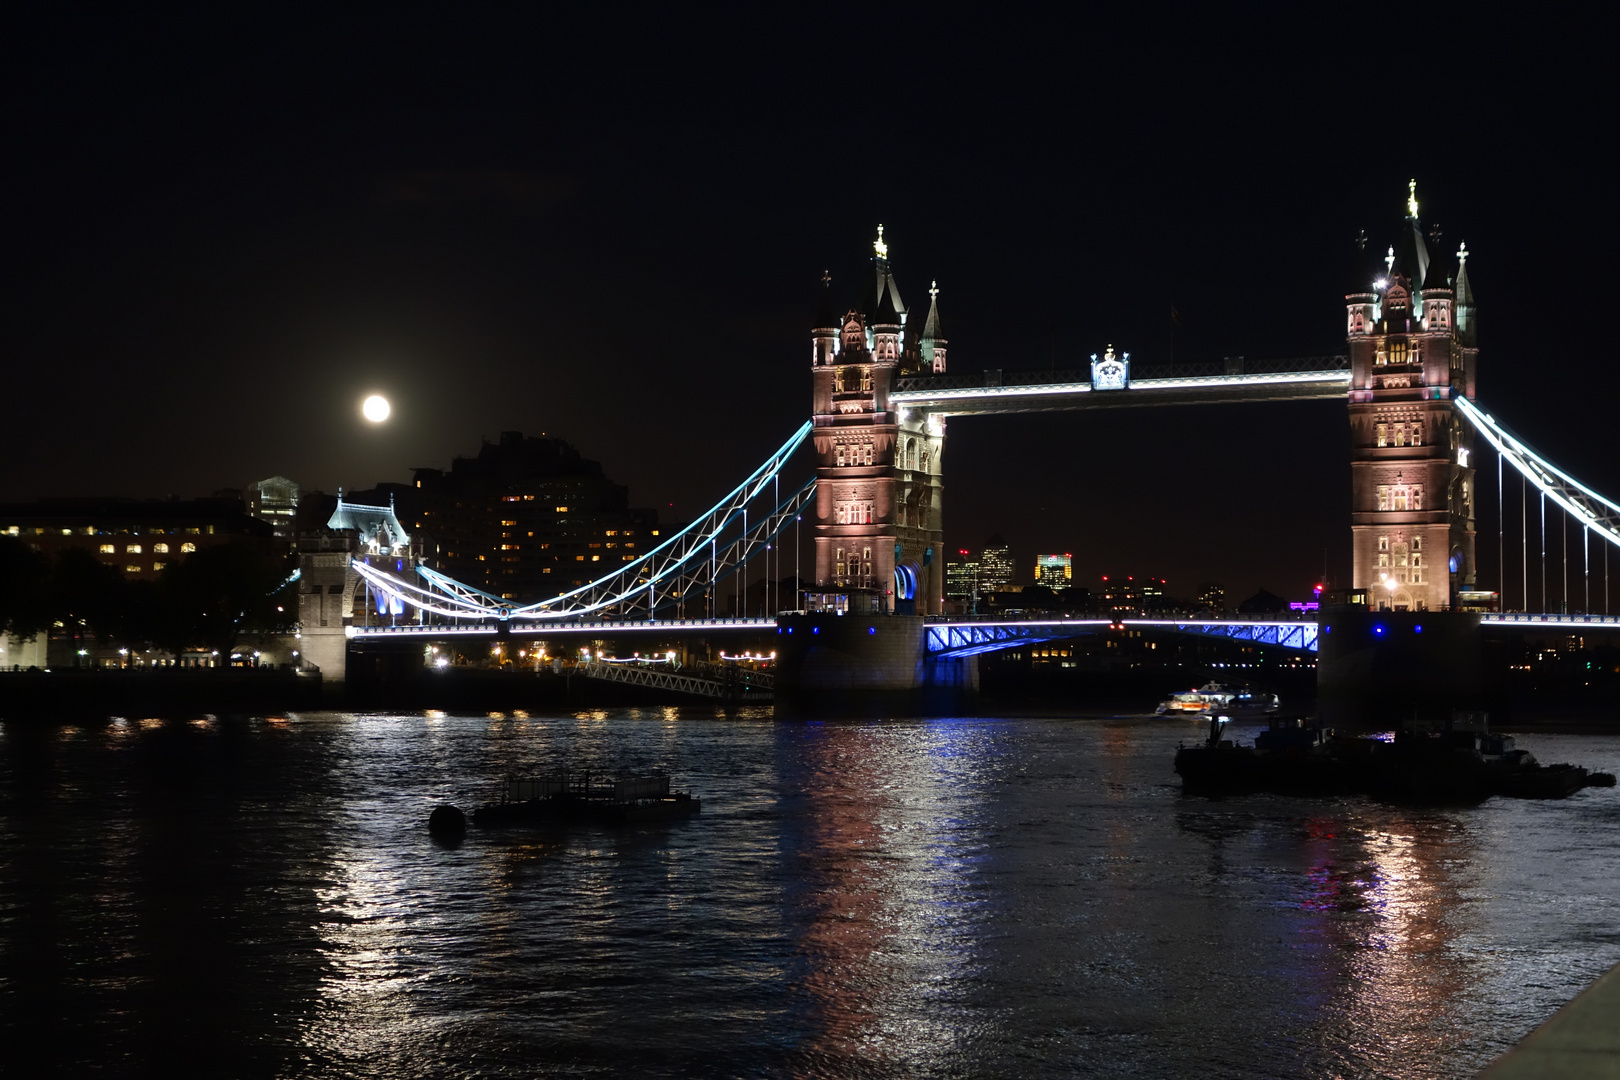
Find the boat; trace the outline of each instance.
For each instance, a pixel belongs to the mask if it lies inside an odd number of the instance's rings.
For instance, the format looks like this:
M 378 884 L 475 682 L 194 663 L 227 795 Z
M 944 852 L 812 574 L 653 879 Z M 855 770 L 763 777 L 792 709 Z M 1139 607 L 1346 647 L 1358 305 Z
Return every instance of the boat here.
M 1568 764 L 1542 765 L 1527 751 L 1515 748 L 1513 737 L 1482 730 L 1398 730 L 1391 741 L 1338 735 L 1303 717 L 1278 717 L 1247 747 L 1223 736 L 1227 717 L 1214 716 L 1207 740 L 1201 745 L 1179 747 L 1174 765 L 1186 791 L 1216 794 L 1257 791 L 1312 795 L 1360 793 L 1400 802 L 1475 803 L 1493 795 L 1530 799 L 1561 799 L 1586 787 L 1613 786 L 1614 776 Z
M 1177 715 L 1201 717 L 1218 714 L 1234 717 L 1269 715 L 1279 710 L 1279 700 L 1276 694 L 1256 690 L 1251 687 L 1210 682 L 1200 688 L 1173 694 L 1159 705 L 1156 711 L 1156 715 Z
M 501 786 L 499 801 L 475 808 L 470 816 L 473 824 L 481 827 L 579 823 L 620 824 L 677 819 L 695 815 L 701 811 L 701 800 L 685 792 L 671 792 L 668 774 L 660 772 L 605 777 L 590 771 L 560 770 L 535 779 L 508 778 Z

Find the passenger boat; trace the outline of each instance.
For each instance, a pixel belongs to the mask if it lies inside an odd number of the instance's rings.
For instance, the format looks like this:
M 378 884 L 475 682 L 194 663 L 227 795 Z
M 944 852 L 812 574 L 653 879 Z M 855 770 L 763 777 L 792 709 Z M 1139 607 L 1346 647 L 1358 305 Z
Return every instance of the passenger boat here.
M 1159 704 L 1156 715 L 1208 716 L 1217 713 L 1233 716 L 1258 716 L 1276 712 L 1279 706 L 1278 695 L 1246 687 L 1210 682 L 1200 688 L 1176 694 Z

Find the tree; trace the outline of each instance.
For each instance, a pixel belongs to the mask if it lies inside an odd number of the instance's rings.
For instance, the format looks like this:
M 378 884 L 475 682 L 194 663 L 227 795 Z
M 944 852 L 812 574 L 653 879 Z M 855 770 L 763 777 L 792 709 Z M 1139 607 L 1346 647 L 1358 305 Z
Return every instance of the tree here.
M 51 567 L 48 558 L 11 536 L 0 536 L 0 632 L 8 632 L 23 640 L 29 640 L 51 625 L 52 619 L 48 595 Z
M 169 609 L 168 624 L 163 630 L 163 646 L 173 651 L 175 643 L 215 649 L 227 658 L 243 633 L 271 633 L 287 621 L 280 588 L 285 575 L 281 563 L 250 544 L 234 542 L 202 549 L 163 571 L 162 588 Z
M 87 631 L 103 642 L 114 639 L 121 627 L 124 605 L 124 580 L 116 569 L 102 562 L 82 548 L 68 548 L 58 552 L 52 564 L 48 588 L 49 611 L 54 620 L 81 634 Z

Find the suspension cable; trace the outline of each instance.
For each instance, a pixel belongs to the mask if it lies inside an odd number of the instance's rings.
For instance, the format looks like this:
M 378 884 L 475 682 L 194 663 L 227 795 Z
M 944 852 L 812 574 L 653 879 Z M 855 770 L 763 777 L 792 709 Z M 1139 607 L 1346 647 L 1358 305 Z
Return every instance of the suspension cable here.
M 1501 609 L 1506 610 L 1506 578 L 1503 495 L 1503 455 L 1498 451 L 1497 458 L 1498 500 L 1499 522 L 1498 532 L 1499 548 L 1499 580 L 1501 592 L 1498 603 Z

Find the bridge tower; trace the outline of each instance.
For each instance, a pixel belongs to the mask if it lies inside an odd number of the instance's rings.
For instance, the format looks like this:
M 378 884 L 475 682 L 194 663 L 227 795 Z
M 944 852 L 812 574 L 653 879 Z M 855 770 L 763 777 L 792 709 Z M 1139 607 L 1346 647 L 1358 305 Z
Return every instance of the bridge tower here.
M 822 300 L 813 331 L 813 437 L 818 479 L 813 529 L 817 588 L 847 597 L 851 610 L 923 615 L 940 613 L 943 601 L 942 462 L 944 419 L 892 406 L 889 397 L 901 375 L 944 371 L 946 346 L 937 306 L 937 288 L 931 289 L 929 313 L 907 333 L 908 316 L 892 274 L 881 225 L 873 256 L 873 287 L 860 308 L 837 315 L 829 278 L 824 274 Z
M 1459 590 L 1471 589 L 1475 581 L 1475 484 L 1472 428 L 1452 404 L 1457 395 L 1475 398 L 1477 331 L 1473 297 L 1466 271 L 1466 244 L 1458 254 L 1456 274 L 1447 273 L 1451 262 L 1439 251 L 1437 229 L 1425 241 L 1413 183 L 1409 188 L 1406 216 L 1395 243 L 1376 262 L 1360 243 L 1353 291 L 1347 295 L 1347 332 L 1351 374 L 1349 397 L 1352 473 L 1353 588 L 1366 591 L 1372 608 L 1415 611 L 1452 609 Z

